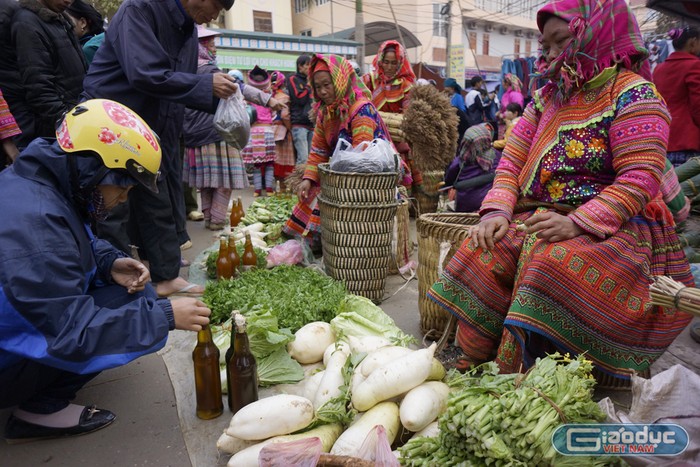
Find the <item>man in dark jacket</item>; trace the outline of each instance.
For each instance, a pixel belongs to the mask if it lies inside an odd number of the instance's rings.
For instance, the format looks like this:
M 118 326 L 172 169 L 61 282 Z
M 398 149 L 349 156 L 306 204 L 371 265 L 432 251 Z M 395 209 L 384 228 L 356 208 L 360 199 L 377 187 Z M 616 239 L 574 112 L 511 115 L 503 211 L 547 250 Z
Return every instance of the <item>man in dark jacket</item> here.
M 313 124 L 309 117 L 311 106 L 312 97 L 311 88 L 308 82 L 308 73 L 311 57 L 307 55 L 300 55 L 297 60 L 297 73 L 291 76 L 288 83 L 288 93 L 290 97 L 289 108 L 290 106 L 290 118 L 292 126 L 292 135 L 297 157 L 296 164 L 305 164 L 310 150 L 313 133 Z
M 484 83 L 480 75 L 472 77 L 470 82 L 472 89 L 467 94 L 465 98 L 466 111 L 470 127 L 472 126 L 484 123 L 484 114 L 486 107 L 483 96 L 481 92 L 481 89 Z
M 157 137 L 140 118 L 129 109 L 114 101 L 90 100 L 70 110 L 57 133 L 57 139 L 36 139 L 22 152 L 13 165 L 0 174 L 0 212 L 13 222 L 0 223 L 0 360 L 0 408 L 17 406 L 7 424 L 4 435 L 8 442 L 83 434 L 106 426 L 116 418 L 110 411 L 69 404 L 78 390 L 101 371 L 121 365 L 163 347 L 171 329 L 198 330 L 208 323 L 209 309 L 195 298 L 159 299 L 149 282 L 149 272 L 143 265 L 93 235 L 88 224 L 125 199 L 134 184 L 155 191 L 161 152 Z
M 83 81 L 87 68 L 87 63 L 74 31 L 73 23 L 63 12 L 71 2 L 64 0 L 19 0 L 19 7 L 12 16 L 11 41 L 16 57 L 22 57 L 16 62 L 21 90 L 16 83 L 0 83 L 11 110 L 23 133 L 17 140 L 17 145 L 21 148 L 27 146 L 35 137 L 51 137 L 55 134 L 56 124 L 67 110 L 73 107 L 79 100 Z M 12 73 L 13 64 L 9 63 L 7 73 Z
M 152 276 L 159 296 L 167 296 L 179 292 L 202 293 L 203 289 L 179 277 L 181 245 L 189 239 L 185 230 L 186 218 L 182 185 L 182 165 L 178 145 L 183 123 L 185 106 L 211 112 L 215 110 L 218 99 L 230 97 L 238 89 L 232 78 L 224 73 L 197 76 L 197 35 L 195 26 L 213 20 L 223 8 L 230 9 L 234 0 L 126 0 L 115 14 L 106 33 L 104 43 L 97 51 L 84 82 L 84 95 L 88 98 L 107 98 L 123 103 L 143 117 L 159 136 L 163 147 L 162 176 L 158 183 L 159 192 L 155 194 L 138 186 L 131 192 L 128 203 L 113 212 L 97 232 L 127 253 L 131 243 L 139 244 L 141 259 L 148 259 Z M 133 224 L 133 239 L 128 238 L 126 226 L 129 218 Z

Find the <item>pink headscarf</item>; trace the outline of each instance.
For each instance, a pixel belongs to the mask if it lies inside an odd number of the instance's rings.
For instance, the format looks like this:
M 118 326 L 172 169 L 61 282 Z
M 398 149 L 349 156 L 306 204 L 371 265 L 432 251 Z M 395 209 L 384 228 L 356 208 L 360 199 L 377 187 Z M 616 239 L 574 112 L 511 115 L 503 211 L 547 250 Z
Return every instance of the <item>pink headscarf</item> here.
M 573 37 L 569 44 L 561 55 L 548 64 L 544 55 L 540 56 L 537 63 L 538 70 L 542 77 L 550 79 L 558 85 L 560 96 L 565 100 L 577 89 L 605 69 L 616 64 L 641 74 L 647 80 L 651 79 L 650 67 L 646 59 L 649 55 L 638 27 L 637 21 L 624 0 L 554 0 L 539 10 L 537 17 L 538 27 L 541 33 L 548 18 L 554 16 L 569 22 L 569 30 Z

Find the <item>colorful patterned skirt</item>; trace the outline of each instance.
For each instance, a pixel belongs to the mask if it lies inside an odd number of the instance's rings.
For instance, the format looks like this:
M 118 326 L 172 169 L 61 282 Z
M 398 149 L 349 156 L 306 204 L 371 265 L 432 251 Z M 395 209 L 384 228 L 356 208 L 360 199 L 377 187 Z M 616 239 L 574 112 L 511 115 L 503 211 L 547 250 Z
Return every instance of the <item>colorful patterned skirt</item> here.
M 283 231 L 287 236 L 304 239 L 312 248 L 320 247 L 321 237 L 321 233 L 320 212 L 318 206 L 317 197 L 320 192 L 320 187 L 316 186 L 312 186 L 310 190 L 308 198 L 306 202 L 299 201 L 293 210 L 292 214 L 283 227 Z
M 274 173 L 275 177 L 281 179 L 286 177 L 294 171 L 295 163 L 295 158 L 293 141 L 291 131 L 287 131 L 285 138 L 276 142 L 276 154 L 274 166 Z
M 694 282 L 674 228 L 639 215 L 629 221 L 614 235 L 602 240 L 590 235 L 584 235 L 562 242 L 550 243 L 516 230 L 516 223 L 512 222 L 504 238 L 489 252 L 473 247 L 467 239 L 448 264 L 443 274 L 428 293 L 429 297 L 459 319 L 457 341 L 469 360 L 475 364 L 495 359 L 504 371 L 514 372 L 532 365 L 535 358 L 554 350 L 576 354 L 586 352 L 599 371 L 617 378 L 628 379 L 633 372 L 645 373 L 691 320 L 691 315 L 650 305 L 648 288 L 653 275 L 668 275 L 688 286 L 693 286 Z M 522 222 L 538 210 L 514 215 L 514 220 Z
M 274 162 L 275 158 L 276 146 L 274 136 L 274 126 L 265 124 L 254 124 L 251 128 L 250 139 L 248 145 L 241 151 L 241 155 L 245 164 L 259 164 L 263 163 Z
M 249 186 L 244 166 L 239 151 L 222 141 L 194 148 L 189 147 L 185 148 L 185 159 L 183 165 L 183 179 L 189 186 L 199 188 L 217 188 L 242 189 Z

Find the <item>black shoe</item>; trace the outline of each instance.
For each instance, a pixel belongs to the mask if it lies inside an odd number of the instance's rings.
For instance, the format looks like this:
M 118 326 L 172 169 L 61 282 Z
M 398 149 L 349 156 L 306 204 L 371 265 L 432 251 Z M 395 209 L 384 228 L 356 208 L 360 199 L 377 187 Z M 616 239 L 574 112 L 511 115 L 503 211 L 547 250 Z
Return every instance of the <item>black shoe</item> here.
M 116 417 L 112 412 L 101 409 L 96 409 L 94 405 L 90 407 L 85 407 L 80 417 L 78 425 L 66 428 L 55 428 L 38 425 L 27 422 L 11 415 L 7 422 L 5 429 L 5 439 L 8 444 L 16 444 L 38 440 L 81 435 L 95 431 L 105 427 L 113 422 Z

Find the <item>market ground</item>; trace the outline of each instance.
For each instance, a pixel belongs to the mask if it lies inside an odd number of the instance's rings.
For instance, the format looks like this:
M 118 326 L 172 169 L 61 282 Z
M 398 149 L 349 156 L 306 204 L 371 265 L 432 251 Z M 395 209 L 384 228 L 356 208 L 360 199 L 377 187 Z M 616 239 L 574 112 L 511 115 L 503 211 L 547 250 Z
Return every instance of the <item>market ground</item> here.
M 177 331 L 171 334 L 168 344 L 161 352 L 144 357 L 123 367 L 102 373 L 79 393 L 76 403 L 93 404 L 111 410 L 117 414 L 115 424 L 103 430 L 77 438 L 45 441 L 11 446 L 0 442 L 0 467 L 64 466 L 133 466 L 212 467 L 227 460 L 218 456 L 215 446 L 216 440 L 230 420 L 228 411 L 213 421 L 199 421 L 194 414 L 191 356 L 195 334 Z M 413 280 L 399 292 L 385 300 L 381 306 L 403 330 L 420 338 L 417 281 Z M 653 373 L 657 373 L 678 362 L 700 374 L 700 346 L 692 341 L 686 329 L 653 368 Z M 214 244 L 216 238 L 199 222 L 188 222 L 188 228 L 194 247 L 184 252 L 184 258 L 192 262 L 192 267 L 181 270 L 183 276 L 201 280 L 196 260 L 200 253 Z M 406 283 L 400 276 L 391 276 L 387 283 L 387 295 L 391 295 Z M 629 392 L 615 392 L 608 394 L 623 406 L 630 403 Z M 10 410 L 0 411 L 0 426 L 4 426 Z M 251 191 L 244 191 L 244 202 L 247 206 L 252 200 Z M 415 224 L 412 238 L 415 240 Z

